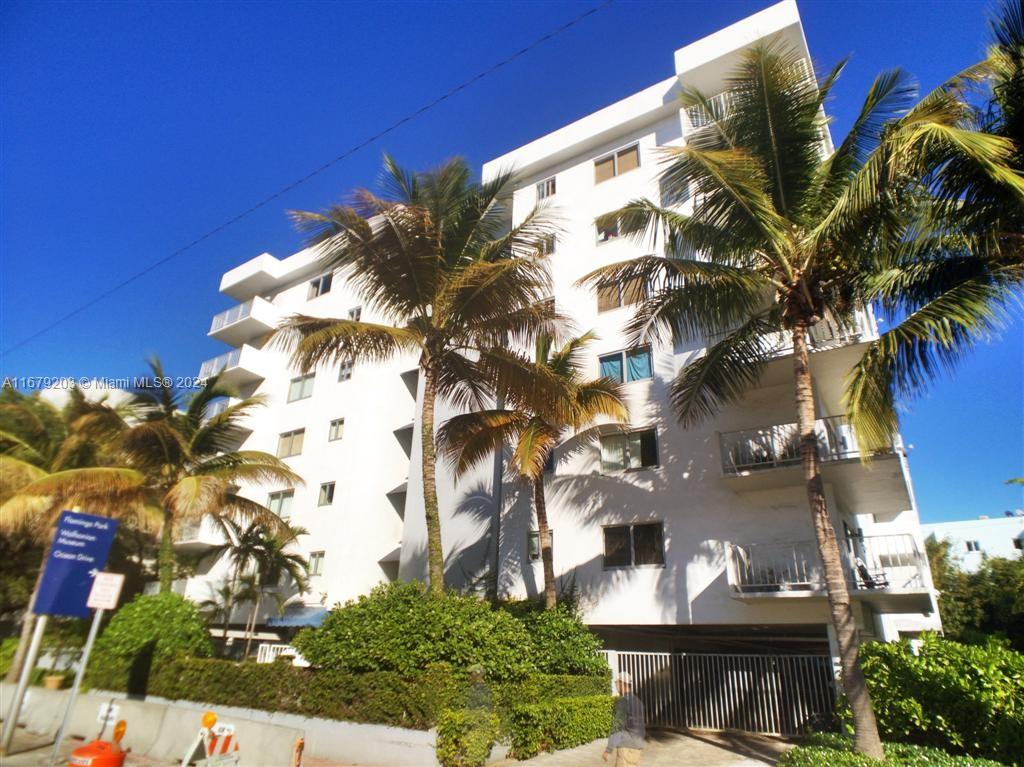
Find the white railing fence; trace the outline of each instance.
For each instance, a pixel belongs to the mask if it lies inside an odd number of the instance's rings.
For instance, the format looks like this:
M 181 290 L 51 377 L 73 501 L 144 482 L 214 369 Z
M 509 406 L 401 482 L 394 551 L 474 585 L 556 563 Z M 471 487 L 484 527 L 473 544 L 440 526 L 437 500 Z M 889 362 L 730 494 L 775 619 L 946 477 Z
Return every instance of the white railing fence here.
M 776 735 L 796 735 L 832 721 L 835 707 L 835 688 L 831 659 L 824 655 L 760 655 L 611 651 L 604 653 L 615 672 L 629 672 L 633 680 L 633 690 L 644 703 L 648 725 L 686 729 L 733 730 Z
M 201 366 L 199 377 L 205 379 L 239 364 L 241 353 L 241 348 L 237 348 L 208 360 L 204 361 Z
M 214 316 L 211 325 L 210 332 L 212 333 L 226 326 L 234 323 L 246 318 L 250 315 L 254 300 L 250 300 L 236 305 Z
M 799 431 L 796 423 L 786 423 L 719 434 L 724 474 L 737 474 L 749 471 L 798 464 L 800 460 Z M 820 419 L 815 422 L 819 458 L 823 461 L 838 460 L 859 457 L 860 453 L 855 433 L 845 416 L 834 416 Z
M 261 643 L 257 650 L 257 663 L 265 664 L 275 662 L 278 657 L 284 655 L 294 656 L 291 665 L 299 667 L 307 667 L 310 665 L 292 646 L 284 644 L 277 644 Z
M 815 544 L 811 541 L 788 544 L 752 544 L 732 545 L 730 549 L 730 563 L 732 570 L 732 582 L 737 589 L 744 592 L 787 591 L 792 590 L 811 590 L 819 588 L 825 583 Z

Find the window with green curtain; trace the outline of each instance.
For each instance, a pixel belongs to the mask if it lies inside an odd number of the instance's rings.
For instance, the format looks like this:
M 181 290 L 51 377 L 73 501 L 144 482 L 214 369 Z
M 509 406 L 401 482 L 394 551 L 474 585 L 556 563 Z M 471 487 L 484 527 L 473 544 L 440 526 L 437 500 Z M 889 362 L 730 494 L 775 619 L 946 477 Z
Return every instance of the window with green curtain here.
M 599 358 L 600 366 L 600 376 L 609 378 L 618 382 L 623 382 L 623 364 L 621 352 L 609 355 L 603 356 Z
M 627 466 L 627 436 L 623 434 L 604 435 L 600 440 L 602 469 L 607 471 L 624 470 Z
M 652 367 L 650 347 L 645 346 L 630 350 L 626 352 L 627 381 L 633 381 L 643 380 L 652 378 Z

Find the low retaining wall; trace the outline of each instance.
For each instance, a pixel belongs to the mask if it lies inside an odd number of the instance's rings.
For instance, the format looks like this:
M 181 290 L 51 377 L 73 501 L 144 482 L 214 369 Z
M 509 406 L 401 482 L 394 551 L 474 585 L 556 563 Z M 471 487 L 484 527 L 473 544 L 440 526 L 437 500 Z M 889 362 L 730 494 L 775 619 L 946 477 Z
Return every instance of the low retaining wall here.
M 126 720 L 128 725 L 123 745 L 134 753 L 161 760 L 180 760 L 198 731 L 202 712 L 213 709 L 221 720 L 234 725 L 243 765 L 254 767 L 286 767 L 290 764 L 293 745 L 298 737 L 305 737 L 305 753 L 324 759 L 377 767 L 438 767 L 434 750 L 436 732 L 340 721 L 188 701 L 173 701 L 153 696 L 140 700 L 130 699 L 123 693 L 95 691 L 78 696 L 67 735 L 92 740 L 101 731 L 98 718 L 101 708 L 112 701 L 118 708 L 116 718 Z M 31 687 L 19 722 L 30 732 L 55 737 L 70 693 Z M 0 683 L 0 697 L 4 702 L 2 712 L 6 713 L 14 688 Z M 503 757 L 503 749 L 495 748 L 494 759 Z

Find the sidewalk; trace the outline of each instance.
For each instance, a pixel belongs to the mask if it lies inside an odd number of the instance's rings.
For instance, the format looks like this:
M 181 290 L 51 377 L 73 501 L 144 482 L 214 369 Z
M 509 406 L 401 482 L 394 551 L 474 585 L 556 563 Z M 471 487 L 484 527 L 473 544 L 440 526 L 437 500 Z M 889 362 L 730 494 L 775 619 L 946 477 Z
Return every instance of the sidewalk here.
M 680 767 L 690 765 L 697 767 L 763 767 L 774 764 L 779 756 L 789 745 L 778 739 L 735 733 L 681 733 L 665 731 L 649 732 L 649 742 L 641 762 L 642 767 Z M 601 760 L 606 741 L 601 740 L 579 747 L 550 754 L 543 754 L 526 761 L 507 760 L 491 767 L 512 767 L 516 765 L 535 767 L 593 767 L 615 763 L 612 759 L 607 763 Z

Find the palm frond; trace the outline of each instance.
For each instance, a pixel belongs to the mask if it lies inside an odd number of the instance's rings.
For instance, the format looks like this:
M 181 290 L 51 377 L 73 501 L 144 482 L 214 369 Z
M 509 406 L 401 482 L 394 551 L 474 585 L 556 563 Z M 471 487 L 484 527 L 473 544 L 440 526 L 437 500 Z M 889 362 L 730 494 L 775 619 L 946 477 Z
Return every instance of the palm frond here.
M 362 361 L 376 362 L 388 360 L 400 352 L 416 350 L 422 341 L 421 336 L 412 330 L 377 324 L 348 320 L 314 317 L 295 314 L 285 319 L 274 334 L 272 344 L 291 352 L 291 362 L 294 367 L 304 373 L 323 365 Z

